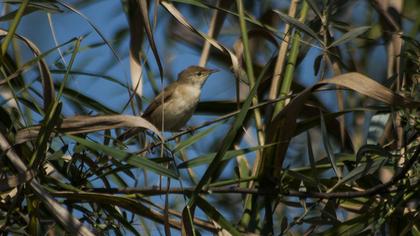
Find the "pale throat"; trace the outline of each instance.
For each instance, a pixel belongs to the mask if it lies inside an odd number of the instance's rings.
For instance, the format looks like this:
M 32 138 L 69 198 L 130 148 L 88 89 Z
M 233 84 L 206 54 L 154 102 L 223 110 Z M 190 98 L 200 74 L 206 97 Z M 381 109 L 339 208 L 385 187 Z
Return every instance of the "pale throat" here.
M 198 100 L 200 96 L 201 92 L 201 84 L 184 84 L 180 86 L 177 89 L 176 93 L 179 93 L 176 95 L 178 95 L 183 99 L 194 100 Z

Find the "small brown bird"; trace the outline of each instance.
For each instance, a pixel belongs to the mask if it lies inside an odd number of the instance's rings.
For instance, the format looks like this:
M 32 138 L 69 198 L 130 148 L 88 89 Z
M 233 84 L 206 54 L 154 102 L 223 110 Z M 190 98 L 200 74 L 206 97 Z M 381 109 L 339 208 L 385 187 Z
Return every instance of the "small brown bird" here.
M 197 66 L 190 66 L 178 74 L 178 80 L 169 85 L 160 93 L 154 98 L 143 114 L 142 117 L 146 119 L 160 130 L 169 131 L 179 131 L 188 121 L 191 117 L 198 103 L 201 92 L 201 89 L 208 77 L 213 73 L 219 71 Z M 116 139 L 122 141 L 127 139 L 139 133 L 143 129 L 139 128 L 132 128 L 127 131 Z M 162 130 L 162 118 L 164 118 L 163 126 Z M 164 113 L 162 117 L 162 112 Z
M 161 93 L 157 95 L 146 109 L 143 115 L 143 117 L 154 125 L 160 130 L 169 131 L 178 131 L 185 126 L 185 125 L 191 117 L 195 110 L 199 101 L 201 90 L 205 82 L 210 75 L 218 71 L 198 66 L 190 66 L 178 74 L 178 80 L 167 86 Z M 163 119 L 163 130 L 162 127 L 162 117 Z

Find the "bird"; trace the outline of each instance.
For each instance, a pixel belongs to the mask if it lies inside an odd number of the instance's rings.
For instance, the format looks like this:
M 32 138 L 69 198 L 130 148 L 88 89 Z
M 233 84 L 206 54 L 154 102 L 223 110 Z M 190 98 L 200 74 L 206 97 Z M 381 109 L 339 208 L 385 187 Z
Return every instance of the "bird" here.
M 200 97 L 203 85 L 211 74 L 220 71 L 216 69 L 210 69 L 199 66 L 190 66 L 178 74 L 178 79 L 162 90 L 150 103 L 141 116 L 152 124 L 159 130 L 173 132 L 180 131 L 186 124 L 192 116 L 199 102 Z M 143 129 L 139 128 L 131 128 L 116 139 L 120 141 L 125 140 L 139 133 Z
M 192 116 L 198 104 L 203 85 L 210 75 L 218 71 L 218 70 L 197 66 L 190 66 L 178 74 L 178 79 L 169 85 L 155 97 L 143 113 L 142 117 L 146 119 L 161 131 L 168 131 L 175 132 L 183 128 Z

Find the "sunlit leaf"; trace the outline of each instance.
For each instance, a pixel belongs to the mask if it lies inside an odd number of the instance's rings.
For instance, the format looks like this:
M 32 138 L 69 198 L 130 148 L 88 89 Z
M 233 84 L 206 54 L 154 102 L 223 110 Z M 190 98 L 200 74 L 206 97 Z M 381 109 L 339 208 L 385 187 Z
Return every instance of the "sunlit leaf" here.
M 212 126 L 210 128 L 200 132 L 177 144 L 178 145 L 174 148 L 173 153 L 176 153 L 185 149 L 194 144 L 203 138 L 211 133 L 217 126 Z

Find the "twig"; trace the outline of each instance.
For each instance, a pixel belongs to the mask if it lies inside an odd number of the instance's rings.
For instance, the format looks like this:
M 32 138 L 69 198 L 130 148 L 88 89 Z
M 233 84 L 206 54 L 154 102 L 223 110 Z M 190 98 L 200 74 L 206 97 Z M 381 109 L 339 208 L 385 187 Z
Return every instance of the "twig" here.
M 417 160 L 420 153 L 420 148 L 418 148 L 413 155 L 405 164 L 396 175 L 394 175 L 390 181 L 375 186 L 366 190 L 357 192 L 353 191 L 324 193 L 322 192 L 308 192 L 289 190 L 284 191 L 277 189 L 270 190 L 252 189 L 236 187 L 212 187 L 200 192 L 204 194 L 220 194 L 224 193 L 241 194 L 270 195 L 279 195 L 306 198 L 333 199 L 339 198 L 346 199 L 360 197 L 366 197 L 388 192 L 387 188 L 403 178 Z M 114 194 L 129 194 L 156 195 L 160 195 L 168 193 L 171 194 L 191 194 L 195 189 L 195 187 L 183 188 L 172 188 L 168 190 L 161 189 L 157 187 L 150 187 L 148 188 L 95 188 L 87 189 L 84 191 L 92 192 Z M 57 196 L 70 193 L 70 191 L 56 191 L 51 194 Z
M 180 132 L 165 140 L 165 142 L 171 141 L 186 134 L 190 133 L 197 130 L 208 126 L 215 123 L 225 120 L 238 114 L 239 114 L 240 111 L 235 111 L 219 117 L 213 120 L 207 121 L 203 123 L 202 124 L 188 129 L 184 131 Z M 256 105 L 250 107 L 250 110 L 256 109 L 261 107 L 287 99 L 292 97 L 296 95 L 289 94 L 291 95 L 283 96 L 282 97 L 272 100 L 266 101 Z M 160 140 L 159 142 L 153 143 L 144 148 L 137 153 L 138 154 L 144 153 L 145 152 L 160 145 L 161 144 Z
M 28 185 L 33 192 L 43 203 L 52 216 L 55 216 L 58 222 L 62 224 L 66 230 L 75 234 L 88 236 L 95 235 L 76 218 L 64 207 L 49 194 L 41 183 L 37 179 L 33 179 L 29 181 Z M 15 169 L 20 173 L 24 173 L 30 169 L 26 165 L 13 149 L 4 135 L 0 133 L 0 148 L 7 157 L 12 164 Z

